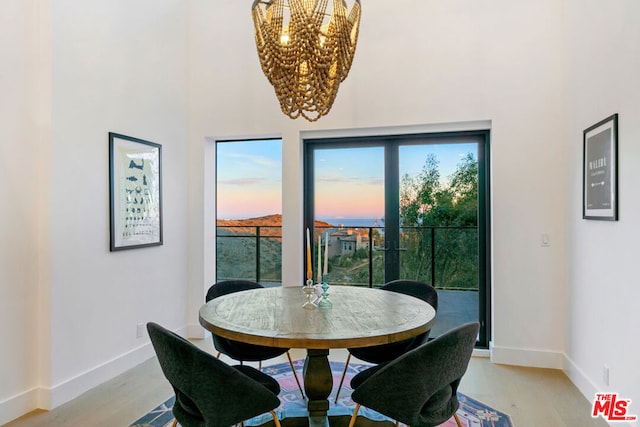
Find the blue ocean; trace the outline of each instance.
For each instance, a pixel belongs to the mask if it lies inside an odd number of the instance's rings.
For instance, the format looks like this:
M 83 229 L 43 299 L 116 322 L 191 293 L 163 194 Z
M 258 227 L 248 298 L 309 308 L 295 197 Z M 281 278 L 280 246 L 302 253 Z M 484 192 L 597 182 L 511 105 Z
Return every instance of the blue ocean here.
M 337 227 L 341 226 L 348 227 L 384 227 L 385 223 L 383 218 L 318 218 L 318 220 L 326 222 Z

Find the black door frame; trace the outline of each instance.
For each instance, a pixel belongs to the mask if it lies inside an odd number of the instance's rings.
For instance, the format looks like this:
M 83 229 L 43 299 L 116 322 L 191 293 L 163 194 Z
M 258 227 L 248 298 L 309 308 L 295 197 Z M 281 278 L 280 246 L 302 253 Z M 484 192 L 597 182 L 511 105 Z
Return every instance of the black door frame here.
M 491 275 L 490 206 L 490 130 L 484 129 L 475 131 L 443 132 L 371 136 L 316 138 L 303 139 L 303 165 L 304 189 L 303 228 L 313 230 L 314 222 L 314 159 L 315 149 L 382 146 L 385 150 L 385 237 L 399 234 L 399 199 L 400 180 L 398 163 L 399 149 L 400 145 L 434 144 L 445 139 L 445 143 L 467 142 L 472 141 L 478 143 L 478 260 L 478 276 L 479 284 L 478 289 L 480 330 L 477 343 L 478 348 L 488 348 L 491 324 Z M 399 265 L 399 242 L 385 238 L 386 247 L 385 266 L 385 280 L 388 264 Z

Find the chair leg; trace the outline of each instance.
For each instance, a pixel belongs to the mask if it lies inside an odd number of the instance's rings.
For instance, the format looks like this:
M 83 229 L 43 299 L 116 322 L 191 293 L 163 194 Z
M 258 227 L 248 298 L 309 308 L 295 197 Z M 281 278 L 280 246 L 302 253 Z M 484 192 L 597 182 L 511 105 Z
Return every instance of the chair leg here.
M 221 354 L 221 352 L 218 352 L 216 358 L 219 359 Z
M 335 398 L 334 403 L 338 403 L 337 402 L 342 385 L 345 378 L 346 372 L 349 365 L 350 357 L 351 359 L 351 354 L 349 353 L 347 358 L 345 362 L 345 365 L 341 378 L 336 394 Z
M 349 423 L 349 426 L 347 427 L 353 427 L 355 423 L 357 416 L 359 410 L 361 405 L 359 404 L 357 404 L 355 408 Z
M 178 420 L 174 418 L 174 420 L 172 424 L 172 427 L 176 427 L 178 423 Z
M 258 364 L 259 364 L 258 369 L 260 372 L 262 369 L 262 361 L 259 361 Z
M 458 413 L 454 413 L 454 417 L 458 427 L 463 427 L 461 422 L 457 414 Z
M 272 410 L 271 412 L 270 410 L 271 415 L 273 416 L 275 427 L 281 427 L 281 425 L 278 417 L 276 413 Z
M 286 353 L 295 379 L 298 386 L 301 392 L 301 395 L 304 400 L 305 396 L 305 395 L 302 387 L 292 361 L 289 351 L 286 352 Z

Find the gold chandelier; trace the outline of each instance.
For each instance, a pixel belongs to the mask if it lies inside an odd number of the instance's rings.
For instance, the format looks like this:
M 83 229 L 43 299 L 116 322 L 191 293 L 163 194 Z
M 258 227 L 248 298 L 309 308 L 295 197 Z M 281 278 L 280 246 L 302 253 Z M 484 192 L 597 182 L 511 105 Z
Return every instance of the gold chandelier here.
M 315 121 L 328 113 L 335 99 L 341 82 L 345 80 L 352 64 L 358 36 L 361 9 L 360 0 L 354 0 L 351 10 L 347 15 L 347 6 L 344 0 L 255 0 L 252 7 L 256 45 L 262 69 L 265 75 L 274 88 L 283 113 L 294 119 L 301 115 L 309 121 Z M 328 1 L 332 1 L 332 9 L 327 11 Z

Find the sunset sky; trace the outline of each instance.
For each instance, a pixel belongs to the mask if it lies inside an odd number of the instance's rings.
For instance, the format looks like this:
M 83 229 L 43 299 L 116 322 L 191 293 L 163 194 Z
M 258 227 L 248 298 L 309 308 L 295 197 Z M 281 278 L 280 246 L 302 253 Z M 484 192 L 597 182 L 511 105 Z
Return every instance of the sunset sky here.
M 234 219 L 258 217 L 282 212 L 281 183 L 282 153 L 280 140 L 217 143 L 217 218 L 222 219 Z M 384 214 L 384 149 L 380 147 L 365 147 L 363 148 L 317 150 L 315 159 L 316 199 L 316 218 L 322 219 L 339 218 L 381 218 Z M 429 145 L 401 146 L 400 151 L 400 168 L 401 176 L 406 173 L 417 175 L 421 172 L 427 153 L 435 153 L 440 163 L 441 177 L 446 178 L 454 171 L 461 158 L 471 151 L 477 159 L 477 148 L 475 144 L 452 144 L 448 145 Z
M 218 143 L 216 148 L 217 154 L 217 219 L 232 219 L 251 218 L 282 213 L 282 199 L 281 195 L 282 187 L 282 147 L 281 140 L 247 141 Z

